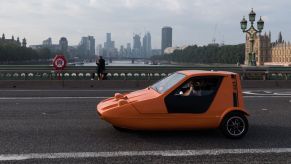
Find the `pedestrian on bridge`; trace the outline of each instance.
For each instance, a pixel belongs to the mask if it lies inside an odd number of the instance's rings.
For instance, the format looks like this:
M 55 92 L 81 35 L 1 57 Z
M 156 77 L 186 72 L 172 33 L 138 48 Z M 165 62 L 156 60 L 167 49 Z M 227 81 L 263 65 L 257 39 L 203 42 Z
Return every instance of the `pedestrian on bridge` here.
M 102 56 L 99 56 L 99 60 L 97 62 L 96 60 L 96 64 L 98 67 L 97 72 L 98 76 L 98 80 L 104 80 L 105 78 L 105 61 Z

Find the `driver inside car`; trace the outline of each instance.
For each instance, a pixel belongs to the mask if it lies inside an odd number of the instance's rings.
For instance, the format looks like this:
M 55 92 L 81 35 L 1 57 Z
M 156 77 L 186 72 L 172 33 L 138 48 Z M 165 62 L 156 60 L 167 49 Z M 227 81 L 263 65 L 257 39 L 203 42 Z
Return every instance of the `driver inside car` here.
M 183 96 L 199 96 L 203 95 L 201 93 L 201 83 L 198 81 L 190 81 L 188 85 L 189 85 L 189 89 L 183 93 Z

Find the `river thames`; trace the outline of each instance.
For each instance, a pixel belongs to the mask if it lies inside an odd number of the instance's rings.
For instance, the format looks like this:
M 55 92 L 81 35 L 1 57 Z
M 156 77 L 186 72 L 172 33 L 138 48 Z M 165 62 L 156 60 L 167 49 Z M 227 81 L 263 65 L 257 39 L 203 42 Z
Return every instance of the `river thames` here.
M 143 63 L 145 62 L 140 62 L 136 61 L 135 63 L 132 63 L 131 60 L 127 60 L 123 61 L 112 61 L 112 63 L 109 63 L 105 66 L 150 66 L 148 67 L 153 66 L 157 66 L 158 65 L 147 64 Z M 81 65 L 77 64 L 75 65 L 80 66 L 96 66 L 96 63 L 95 62 L 91 62 L 89 63 L 85 63 Z M 160 66 L 173 66 L 173 64 L 158 64 L 159 67 Z

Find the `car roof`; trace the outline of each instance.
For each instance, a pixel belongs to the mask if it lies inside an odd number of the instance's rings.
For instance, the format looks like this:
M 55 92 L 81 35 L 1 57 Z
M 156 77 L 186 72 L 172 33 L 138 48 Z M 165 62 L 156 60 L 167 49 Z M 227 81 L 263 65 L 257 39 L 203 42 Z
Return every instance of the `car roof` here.
M 197 70 L 185 70 L 181 71 L 178 71 L 178 73 L 180 73 L 184 74 L 188 76 L 199 75 L 220 75 L 224 76 L 236 74 L 236 73 L 224 71 L 213 71 Z

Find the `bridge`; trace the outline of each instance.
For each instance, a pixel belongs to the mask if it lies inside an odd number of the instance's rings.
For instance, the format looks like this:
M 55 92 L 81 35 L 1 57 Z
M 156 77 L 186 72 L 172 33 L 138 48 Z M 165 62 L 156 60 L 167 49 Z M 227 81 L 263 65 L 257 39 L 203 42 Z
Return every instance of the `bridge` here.
M 96 71 L 96 67 L 68 67 L 62 74 L 62 80 L 57 80 L 55 71 L 49 66 L 0 66 L 0 163 L 115 163 L 130 163 L 134 160 L 138 163 L 212 163 L 216 162 L 227 163 L 290 163 L 291 159 L 291 104 L 291 83 L 290 78 L 291 72 L 290 68 L 280 67 L 189 67 L 108 67 L 107 71 L 109 80 L 100 81 L 91 79 L 91 75 Z M 223 70 L 236 72 L 242 74 L 245 104 L 251 115 L 249 119 L 250 126 L 249 133 L 242 140 L 232 140 L 224 138 L 217 130 L 174 131 L 156 132 L 132 131 L 120 132 L 115 130 L 107 123 L 99 118 L 95 112 L 96 104 L 117 92 L 123 93 L 143 88 L 157 80 L 175 71 L 185 69 Z
M 133 64 L 137 62 L 151 63 L 156 64 L 157 62 L 155 60 L 148 58 L 130 57 L 121 57 L 123 58 L 119 57 L 105 57 L 106 60 L 110 62 L 108 63 L 112 63 L 112 62 L 117 60 L 118 61 L 131 61 L 132 65 Z
M 106 69 L 108 80 L 158 80 L 174 72 L 181 70 L 201 70 L 224 71 L 228 71 L 235 72 L 240 74 L 243 80 L 291 80 L 291 67 L 196 67 L 174 66 L 108 66 Z M 58 72 L 54 70 L 52 66 L 41 66 L 37 65 L 33 66 L 14 66 L 9 65 L 5 66 L 0 66 L 0 80 L 57 80 L 57 76 Z M 91 80 L 93 73 L 96 73 L 96 66 L 68 66 L 65 70 L 61 71 L 62 80 Z

